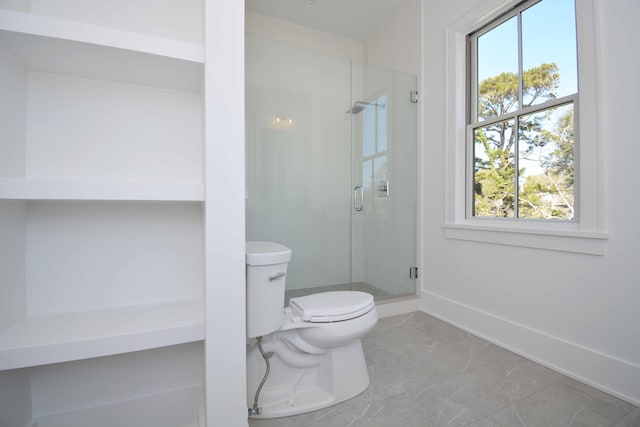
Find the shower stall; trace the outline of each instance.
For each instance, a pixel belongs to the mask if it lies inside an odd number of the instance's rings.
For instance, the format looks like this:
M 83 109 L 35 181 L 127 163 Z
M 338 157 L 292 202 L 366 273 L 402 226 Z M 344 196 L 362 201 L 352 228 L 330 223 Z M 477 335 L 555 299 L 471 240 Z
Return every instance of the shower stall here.
M 416 90 L 416 76 L 374 66 L 254 36 L 246 36 L 246 234 L 248 241 L 271 241 L 284 244 L 293 250 L 287 280 L 287 298 L 330 290 L 363 290 L 373 294 L 376 300 L 416 294 L 416 256 L 417 112 L 411 96 Z

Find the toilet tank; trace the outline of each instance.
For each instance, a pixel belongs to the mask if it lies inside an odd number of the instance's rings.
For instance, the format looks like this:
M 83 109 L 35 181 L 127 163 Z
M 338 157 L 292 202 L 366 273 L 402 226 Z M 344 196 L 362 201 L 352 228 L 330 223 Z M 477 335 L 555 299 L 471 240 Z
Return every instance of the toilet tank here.
M 247 323 L 247 337 L 251 338 L 266 335 L 280 329 L 284 321 L 284 304 L 285 282 L 288 264 L 291 258 L 291 250 L 285 246 L 271 242 L 246 242 L 246 301 Z

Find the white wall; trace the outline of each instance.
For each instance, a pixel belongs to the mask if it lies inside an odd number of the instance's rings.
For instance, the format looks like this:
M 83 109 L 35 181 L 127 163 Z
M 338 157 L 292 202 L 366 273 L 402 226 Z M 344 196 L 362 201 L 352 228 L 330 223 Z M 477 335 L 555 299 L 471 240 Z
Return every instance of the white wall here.
M 25 115 L 27 107 L 26 101 L 27 97 L 27 79 L 25 70 L 21 63 L 4 47 L 0 45 L 0 91 L 2 95 L 0 102 L 0 170 L 3 176 L 24 176 L 25 170 L 25 138 L 26 122 Z
M 0 239 L 3 243 L 0 247 L 0 288 L 0 301 L 6 302 L 0 312 L 0 333 L 10 326 L 16 321 L 25 315 L 27 310 L 27 304 L 25 287 L 26 279 L 26 271 L 25 254 L 26 250 L 25 237 L 26 224 L 25 220 L 26 212 L 26 204 L 22 201 L 1 200 L 0 205 Z
M 31 409 L 30 378 L 28 370 L 19 369 L 0 372 L 0 421 L 7 426 L 28 426 L 31 420 Z
M 364 58 L 364 46 L 362 42 L 289 22 L 248 11 L 246 11 L 245 18 L 246 33 L 250 35 L 258 36 L 317 51 L 362 62 Z
M 28 80 L 26 71 L 20 60 L 4 47 L 0 46 L 0 116 L 0 177 L 24 177 L 26 170 L 26 121 Z M 0 204 L 0 262 L 0 301 L 7 302 L 0 311 L 0 333 L 26 314 L 25 269 L 25 226 L 26 202 L 3 200 Z M 16 3 L 6 4 L 0 1 L 0 6 L 20 6 Z
M 192 93 L 52 74 L 33 72 L 29 74 L 29 85 L 27 93 L 26 174 L 30 177 L 60 179 L 129 180 L 142 182 L 179 182 L 202 183 L 202 120 L 201 95 Z
M 203 369 L 203 346 L 201 341 L 186 344 L 83 360 L 35 367 L 29 372 L 32 387 L 31 398 L 34 417 L 41 417 L 50 414 L 69 412 L 113 402 L 124 401 L 174 390 L 192 387 L 198 388 L 202 387 Z M 115 373 L 118 377 L 118 381 L 111 381 Z
M 627 29 L 633 28 L 640 13 L 640 4 L 632 0 L 599 1 L 597 37 L 600 43 L 602 95 L 600 106 L 603 112 L 602 133 L 604 140 L 607 230 L 610 236 L 604 257 L 443 239 L 445 166 L 445 35 L 446 25 L 479 4 L 471 0 L 439 0 L 423 2 L 424 48 L 424 92 L 429 94 L 423 105 L 424 135 L 423 172 L 423 270 L 422 305 L 423 309 L 550 366 L 638 404 L 640 400 L 640 338 L 638 334 L 640 290 L 637 262 L 640 233 L 635 213 L 640 207 L 637 197 L 640 182 L 634 174 L 640 151 L 632 124 L 640 113 L 640 108 L 632 94 L 640 93 L 637 75 L 640 68 L 640 58 L 632 52 L 637 52 L 640 35 Z M 484 5 L 500 3 L 487 1 Z
M 365 43 L 365 63 L 372 65 L 389 68 L 411 74 L 418 75 L 421 69 L 421 47 L 422 43 L 421 38 L 422 31 L 421 20 L 421 0 L 404 0 L 394 13 L 378 25 L 374 31 L 369 35 Z
M 13 10 L 24 12 L 30 12 L 31 6 L 31 0 L 0 0 L 0 8 L 8 9 Z
M 26 249 L 27 315 L 37 315 L 158 303 L 202 297 L 203 270 L 202 243 L 202 209 L 200 205 L 188 203 L 134 203 L 120 204 L 93 202 L 63 202 L 34 201 L 28 203 L 26 211 Z

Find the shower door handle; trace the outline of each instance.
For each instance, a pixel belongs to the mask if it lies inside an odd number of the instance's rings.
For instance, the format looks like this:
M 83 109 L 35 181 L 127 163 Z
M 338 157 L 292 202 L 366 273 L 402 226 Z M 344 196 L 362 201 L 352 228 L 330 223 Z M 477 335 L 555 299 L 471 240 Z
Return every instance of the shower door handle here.
M 363 189 L 362 185 L 359 184 L 354 187 L 354 193 L 353 200 L 354 210 L 358 211 L 362 211 L 363 209 L 363 195 L 364 197 Z M 360 190 L 360 202 L 358 205 L 358 190 Z

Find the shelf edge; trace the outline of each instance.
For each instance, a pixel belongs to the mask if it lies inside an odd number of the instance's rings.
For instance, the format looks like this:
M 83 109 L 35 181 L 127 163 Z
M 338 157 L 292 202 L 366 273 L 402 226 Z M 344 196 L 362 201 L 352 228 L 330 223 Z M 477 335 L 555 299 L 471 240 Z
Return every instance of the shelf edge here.
M 0 30 L 5 31 L 49 38 L 60 39 L 104 47 L 120 49 L 198 63 L 204 63 L 204 50 L 203 46 L 129 31 L 83 23 L 76 22 L 50 17 L 0 9 Z
M 127 182 L 85 181 L 33 179 L 27 178 L 0 178 L 0 200 L 36 200 L 115 201 L 192 201 L 196 202 L 204 200 L 204 185 L 192 183 L 161 183 Z
M 204 340 L 204 315 L 201 300 L 187 300 L 153 305 L 56 314 L 39 316 L 23 319 L 0 334 L 0 371 L 125 353 Z M 86 337 L 86 329 L 93 324 L 100 325 L 95 332 L 93 337 Z M 156 319 L 163 324 L 152 328 L 148 324 Z M 57 337 L 48 330 L 60 328 L 61 334 Z M 110 322 L 121 323 L 114 327 Z

